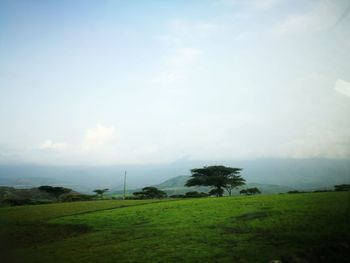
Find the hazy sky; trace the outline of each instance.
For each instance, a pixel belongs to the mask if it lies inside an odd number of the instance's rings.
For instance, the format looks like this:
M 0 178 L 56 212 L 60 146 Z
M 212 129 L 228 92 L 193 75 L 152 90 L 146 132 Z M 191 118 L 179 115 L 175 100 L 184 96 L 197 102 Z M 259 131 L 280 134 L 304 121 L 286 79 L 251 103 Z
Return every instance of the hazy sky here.
M 4 1 L 0 2 L 0 162 L 29 162 L 55 164 L 92 164 L 155 163 L 168 162 L 181 158 L 217 160 L 274 157 L 308 158 L 313 157 L 350 158 L 350 2 L 346 0 L 294 1 L 275 0 L 119 1 L 29 1 Z

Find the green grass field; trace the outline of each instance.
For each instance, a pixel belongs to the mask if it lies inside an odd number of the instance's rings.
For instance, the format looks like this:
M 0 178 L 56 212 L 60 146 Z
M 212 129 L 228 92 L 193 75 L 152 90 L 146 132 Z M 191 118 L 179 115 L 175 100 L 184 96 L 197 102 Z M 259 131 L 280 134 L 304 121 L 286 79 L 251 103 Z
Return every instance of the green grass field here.
M 350 238 L 350 193 L 331 192 L 327 193 L 316 193 L 237 197 L 210 198 L 162 201 L 163 202 L 113 200 L 105 201 L 96 201 L 4 208 L 0 209 L 1 239 L 3 252 L 8 262 L 265 262 L 298 253 L 310 254 L 326 250 L 333 245 L 332 257 L 336 257 L 333 262 L 341 262 L 345 257 L 341 248 L 348 247 Z M 334 251 L 340 248 L 341 252 Z

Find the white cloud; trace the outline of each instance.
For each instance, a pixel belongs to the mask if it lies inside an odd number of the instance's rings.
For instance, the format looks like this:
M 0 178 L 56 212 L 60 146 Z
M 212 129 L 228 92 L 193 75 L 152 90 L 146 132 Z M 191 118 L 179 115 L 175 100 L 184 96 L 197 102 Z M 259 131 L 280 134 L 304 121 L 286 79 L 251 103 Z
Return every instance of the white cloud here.
M 243 0 L 245 1 L 237 0 L 220 0 L 214 4 L 219 5 L 238 7 L 245 7 L 245 8 L 250 10 L 251 11 L 266 11 L 274 7 L 283 2 L 283 0 Z
M 157 76 L 155 76 L 152 80 L 153 83 L 157 84 L 166 85 L 171 84 L 178 81 L 184 80 L 186 79 L 185 75 L 181 72 L 174 70 L 169 70 L 169 71 L 162 73 L 161 73 Z
M 199 57 L 201 52 L 200 53 L 199 49 L 187 47 L 183 48 L 181 48 L 177 49 L 173 55 L 168 59 L 168 64 L 172 66 L 180 67 L 185 66 L 192 64 L 193 64 L 197 61 Z
M 350 98 L 350 82 L 345 81 L 340 79 L 338 79 L 335 85 L 334 90 L 341 94 Z
M 175 19 L 170 21 L 169 26 L 169 32 L 170 30 L 172 37 L 176 36 L 177 39 L 184 38 L 205 38 L 209 37 L 212 33 L 214 33 L 217 28 L 217 25 L 211 23 L 205 22 L 197 22 L 189 21 L 182 19 Z
M 51 140 L 47 139 L 49 140 L 45 140 L 39 147 L 39 149 L 46 150 L 61 150 L 66 148 L 67 146 L 67 144 L 65 143 L 56 143 Z
M 179 48 L 174 51 L 169 57 L 166 61 L 165 71 L 164 69 L 154 77 L 152 78 L 152 82 L 158 84 L 164 85 L 168 85 L 176 82 L 186 80 L 189 74 L 188 73 L 190 69 L 189 67 L 195 65 L 198 61 L 202 52 L 198 49 L 189 47 L 185 47 L 183 48 Z
M 323 131 L 321 132 L 316 132 L 298 136 L 297 138 L 281 145 L 280 152 L 276 153 L 282 156 L 297 158 L 316 158 L 320 157 L 333 158 L 348 158 L 350 154 L 350 136 L 334 136 L 334 132 Z
M 107 144 L 108 143 L 113 140 L 115 136 L 115 132 L 114 127 L 106 127 L 100 124 L 97 124 L 95 128 L 89 129 L 87 131 L 84 139 L 82 145 L 82 149 L 85 150 L 90 150 L 95 149 Z
M 270 9 L 274 7 L 282 2 L 281 0 L 253 0 L 255 1 L 251 1 L 250 4 L 249 4 L 252 9 L 259 11 L 265 11 Z
M 318 32 L 329 29 L 333 26 L 336 20 L 339 15 L 339 12 L 336 5 L 327 5 L 323 2 L 318 2 L 312 9 L 305 13 L 299 14 L 289 15 L 286 19 L 276 26 L 272 30 L 274 34 L 279 35 L 293 34 L 314 32 Z

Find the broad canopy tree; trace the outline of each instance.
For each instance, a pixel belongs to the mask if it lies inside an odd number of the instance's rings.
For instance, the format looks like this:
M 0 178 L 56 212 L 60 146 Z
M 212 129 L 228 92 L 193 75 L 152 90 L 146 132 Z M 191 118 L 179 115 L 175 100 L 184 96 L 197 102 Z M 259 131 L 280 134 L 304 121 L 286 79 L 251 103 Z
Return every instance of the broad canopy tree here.
M 166 191 L 165 193 L 164 191 L 157 189 L 159 188 L 148 186 L 150 187 L 146 187 L 142 188 L 142 191 L 138 192 L 134 192 L 133 194 L 136 198 L 141 199 L 161 199 L 167 197 Z
M 189 179 L 185 185 L 189 187 L 194 186 L 208 186 L 212 188 L 209 193 L 210 195 L 214 195 L 218 197 L 223 196 L 224 192 L 224 188 L 230 196 L 233 189 L 237 187 L 245 184 L 245 180 L 241 177 L 240 173 L 242 170 L 241 168 L 237 168 L 222 166 L 209 166 L 201 168 L 196 168 L 191 170 L 191 179 Z

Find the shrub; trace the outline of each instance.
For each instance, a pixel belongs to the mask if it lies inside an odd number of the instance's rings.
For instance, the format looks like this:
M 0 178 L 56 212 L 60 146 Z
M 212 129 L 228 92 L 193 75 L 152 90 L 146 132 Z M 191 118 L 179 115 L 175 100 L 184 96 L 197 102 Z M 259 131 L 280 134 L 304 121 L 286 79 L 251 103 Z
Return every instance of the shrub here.
M 209 195 L 206 193 L 202 192 L 200 193 L 196 191 L 192 191 L 185 193 L 185 197 L 194 198 L 206 197 Z
M 167 196 L 167 195 L 164 191 L 160 190 L 155 187 L 145 187 L 141 189 L 143 190 L 142 191 L 136 192 L 133 193 L 136 199 L 159 199 L 166 198 Z
M 40 200 L 22 199 L 11 199 L 10 198 L 2 200 L 0 204 L 3 206 L 15 206 L 28 205 L 32 205 L 45 204 L 52 203 L 52 201 L 44 200 Z
M 79 194 L 69 194 L 67 195 L 63 197 L 62 196 L 62 201 L 65 202 L 83 201 L 88 201 L 93 199 L 93 196 L 89 195 Z
M 337 191 L 350 191 L 350 184 L 342 184 L 340 185 L 335 185 L 334 187 L 336 192 Z
M 185 195 L 179 194 L 175 194 L 168 197 L 172 198 L 185 198 Z

